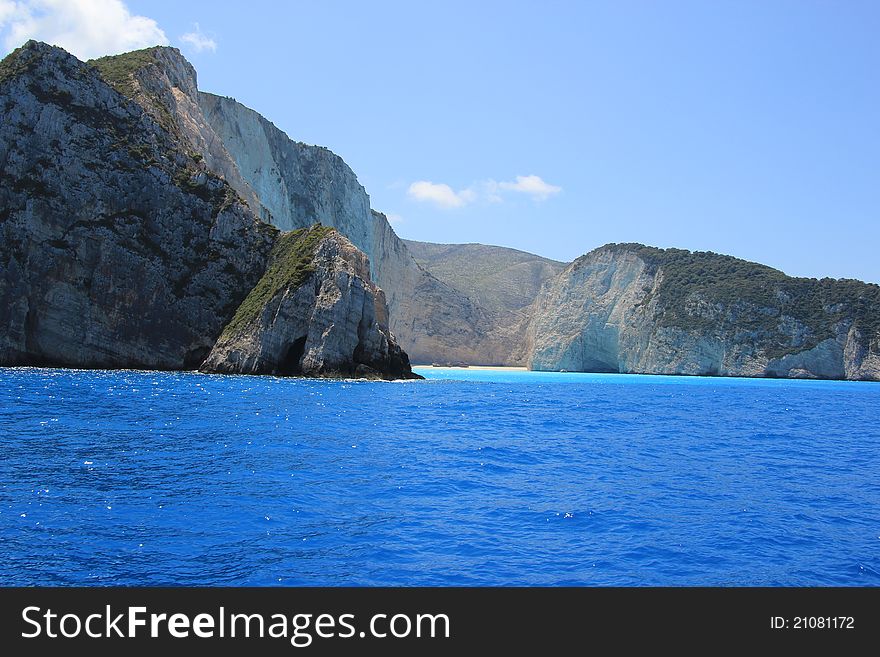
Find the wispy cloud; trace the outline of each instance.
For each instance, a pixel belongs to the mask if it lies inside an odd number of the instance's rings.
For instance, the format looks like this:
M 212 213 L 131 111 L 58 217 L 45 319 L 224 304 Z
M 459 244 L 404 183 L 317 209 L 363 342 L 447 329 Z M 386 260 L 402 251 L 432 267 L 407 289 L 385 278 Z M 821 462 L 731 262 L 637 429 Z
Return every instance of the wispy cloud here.
M 167 45 L 169 41 L 164 32 L 153 19 L 143 16 L 133 15 L 122 0 L 0 0 L 0 32 L 5 52 L 12 50 L 32 38 L 59 46 L 82 59 L 123 52 L 156 45 Z
M 385 215 L 387 220 L 391 224 L 397 224 L 404 223 L 405 219 L 401 215 L 390 213 Z
M 527 176 L 516 176 L 515 182 L 502 182 L 498 183 L 499 188 L 503 190 L 516 192 L 525 194 L 537 201 L 542 201 L 561 192 L 563 188 L 546 183 L 542 178 L 536 175 L 529 175 Z
M 436 183 L 429 181 L 418 181 L 411 184 L 407 191 L 407 195 L 414 200 L 431 203 L 444 208 L 458 208 L 477 201 L 500 203 L 504 201 L 504 193 L 511 192 L 527 195 L 536 202 L 544 201 L 562 191 L 562 187 L 549 184 L 536 174 L 526 176 L 516 176 L 515 181 L 504 181 L 500 182 L 490 179 L 475 183 L 468 187 L 457 191 L 445 183 Z
M 201 52 L 205 51 L 216 52 L 217 48 L 217 44 L 215 40 L 202 32 L 198 23 L 195 22 L 193 31 L 185 34 L 180 37 L 181 42 L 190 45 L 195 52 Z

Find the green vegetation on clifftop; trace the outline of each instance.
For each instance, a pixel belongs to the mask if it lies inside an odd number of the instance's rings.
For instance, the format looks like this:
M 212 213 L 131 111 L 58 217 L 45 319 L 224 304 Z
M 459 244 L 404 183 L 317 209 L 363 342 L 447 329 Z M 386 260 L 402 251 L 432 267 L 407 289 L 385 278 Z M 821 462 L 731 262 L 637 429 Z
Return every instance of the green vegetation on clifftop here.
M 144 68 L 156 64 L 155 48 L 148 48 L 118 55 L 107 56 L 91 60 L 88 62 L 97 69 L 102 78 L 119 92 L 129 98 L 133 99 L 138 89 L 134 74 Z
M 169 133 L 175 133 L 175 121 L 170 109 L 159 95 L 145 91 L 138 77 L 145 70 L 155 66 L 158 71 L 159 63 L 157 56 L 158 46 L 117 55 L 107 56 L 91 60 L 87 62 L 96 69 L 103 80 L 124 96 L 141 104 L 148 113 Z
M 10 53 L 0 61 L 0 83 L 29 71 L 32 63 L 32 56 L 26 55 L 26 45 L 16 49 Z
M 712 252 L 692 252 L 680 249 L 663 249 L 636 244 L 612 244 L 600 248 L 616 253 L 627 252 L 635 254 L 645 262 L 649 269 L 662 271 L 662 283 L 656 291 L 659 324 L 703 331 L 716 322 L 712 317 L 695 310 L 694 303 L 702 301 L 714 305 L 720 305 L 736 313 L 736 328 L 773 333 L 783 317 L 787 316 L 805 325 L 810 334 L 806 345 L 797 345 L 796 351 L 812 346 L 834 334 L 834 325 L 850 317 L 856 327 L 870 340 L 876 340 L 880 331 L 880 286 L 849 279 L 820 279 L 791 277 L 771 267 Z M 777 356 L 793 350 L 788 344 L 777 344 L 773 350 Z M 650 293 L 643 303 L 651 302 Z
M 258 318 L 261 311 L 279 292 L 286 288 L 296 289 L 301 286 L 314 271 L 312 261 L 318 245 L 325 237 L 334 232 L 333 228 L 317 224 L 310 227 L 280 234 L 273 247 L 266 272 L 241 304 L 230 322 L 224 329 L 220 339 L 228 339 L 239 334 Z

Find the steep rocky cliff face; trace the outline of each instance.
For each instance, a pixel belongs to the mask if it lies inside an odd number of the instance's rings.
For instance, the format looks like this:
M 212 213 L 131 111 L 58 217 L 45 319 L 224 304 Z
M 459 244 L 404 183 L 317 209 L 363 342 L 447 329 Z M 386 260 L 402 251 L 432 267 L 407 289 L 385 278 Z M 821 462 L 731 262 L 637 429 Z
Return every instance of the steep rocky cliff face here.
M 58 48 L 31 42 L 0 62 L 0 172 L 0 365 L 44 364 L 92 367 L 192 368 L 201 364 L 223 330 L 266 278 L 267 267 L 290 238 L 254 215 L 268 213 L 199 109 L 194 71 L 174 48 L 154 48 L 85 64 Z M 289 320 L 323 325 L 324 343 L 313 342 L 300 371 L 325 375 L 333 372 L 390 376 L 407 375 L 408 361 L 389 335 L 381 292 L 370 283 L 366 257 L 330 239 L 318 249 L 327 263 L 333 247 L 339 261 L 351 263 L 351 288 L 329 307 L 322 296 L 307 317 Z M 297 288 L 298 300 L 307 302 L 309 292 L 326 297 L 330 288 L 322 273 L 339 283 L 342 267 L 314 267 L 312 287 Z M 337 331 L 347 335 L 346 322 L 357 315 L 357 343 L 347 353 L 327 323 L 338 317 L 343 324 Z
M 369 198 L 353 172 L 340 157 L 325 148 L 295 142 L 263 116 L 232 99 L 201 92 L 198 97 L 201 112 L 232 157 L 242 177 L 258 196 L 271 215 L 270 221 L 283 231 L 307 227 L 316 222 L 335 228 L 372 259 L 372 223 Z
M 325 148 L 294 141 L 261 115 L 232 99 L 201 92 L 198 98 L 204 118 L 234 161 L 244 183 L 257 194 L 267 220 L 283 230 L 303 228 L 317 221 L 335 228 L 369 256 L 373 279 L 386 292 L 390 313 L 390 328 L 415 363 L 439 360 L 494 364 L 508 362 L 513 345 L 505 334 L 507 326 L 497 331 L 479 304 L 452 286 L 438 280 L 416 263 L 383 214 L 371 210 L 369 197 L 354 173 L 341 158 Z
M 415 362 L 452 361 L 492 364 L 517 364 L 522 361 L 522 336 L 525 325 L 521 311 L 510 316 L 482 306 L 480 300 L 429 273 L 414 260 L 383 214 L 371 210 L 367 193 L 344 161 L 328 149 L 293 141 L 266 118 L 232 99 L 198 91 L 194 69 L 174 48 L 157 48 L 98 60 L 94 62 L 122 93 L 139 101 L 156 120 L 165 124 L 187 151 L 202 159 L 207 169 L 219 173 L 259 217 L 283 230 L 303 229 L 317 222 L 336 229 L 370 257 L 372 279 L 384 290 L 390 307 L 390 329 Z
M 512 344 L 505 336 L 499 336 L 488 313 L 476 302 L 458 290 L 427 272 L 414 261 L 403 241 L 397 237 L 383 214 L 374 211 L 375 223 L 374 243 L 376 278 L 387 282 L 386 292 L 389 302 L 392 332 L 399 338 L 414 362 L 429 363 L 436 361 L 459 361 L 482 364 L 505 364 L 509 361 Z
M 407 355 L 397 345 L 388 328 L 388 313 L 383 292 L 370 281 L 368 260 L 364 254 L 335 230 L 318 225 L 286 234 L 277 241 L 267 272 L 239 308 L 202 367 L 203 371 L 230 373 L 326 376 L 359 376 L 393 378 L 413 378 Z
M 3 61 L 0 77 L 0 171 L 0 364 L 51 364 L 90 367 L 179 368 L 197 366 L 246 294 L 261 276 L 277 230 L 258 221 L 225 182 L 179 148 L 173 134 L 138 103 L 119 93 L 102 79 L 97 70 L 58 49 L 31 41 Z
M 102 77 L 123 95 L 135 101 L 169 133 L 174 137 L 179 148 L 204 161 L 207 169 L 221 175 L 259 217 L 267 220 L 266 212 L 254 190 L 245 182 L 222 140 L 214 131 L 201 112 L 196 71 L 176 48 L 155 47 L 114 56 L 104 57 L 88 62 L 98 69 Z
M 559 275 L 543 286 L 526 335 L 531 369 L 607 372 L 880 380 L 880 286 L 845 280 L 791 278 L 771 268 L 725 256 L 627 244 L 605 246 L 578 259 Z

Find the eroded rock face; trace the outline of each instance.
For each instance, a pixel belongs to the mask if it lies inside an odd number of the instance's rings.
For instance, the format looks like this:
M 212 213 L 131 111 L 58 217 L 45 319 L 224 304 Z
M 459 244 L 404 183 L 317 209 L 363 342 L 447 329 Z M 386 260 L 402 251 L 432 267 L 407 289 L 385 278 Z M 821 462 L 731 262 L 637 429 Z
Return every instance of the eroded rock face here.
M 335 228 L 360 249 L 372 257 L 372 221 L 369 198 L 354 173 L 341 158 L 325 148 L 294 141 L 264 117 L 233 99 L 200 92 L 198 96 L 200 111 L 232 157 L 242 178 L 258 196 L 271 215 L 271 223 L 286 231 L 307 227 L 317 222 Z
M 101 60 L 103 69 L 115 72 L 125 63 L 133 72 L 116 83 L 173 133 L 183 149 L 203 161 L 207 169 L 221 175 L 260 218 L 283 230 L 303 229 L 317 222 L 337 229 L 370 257 L 372 279 L 387 293 L 391 330 L 416 362 L 451 361 L 492 364 L 519 364 L 523 359 L 524 312 L 499 313 L 446 282 L 440 280 L 418 265 L 383 214 L 371 210 L 369 197 L 346 162 L 326 148 L 295 142 L 264 117 L 234 100 L 198 91 L 194 68 L 173 48 L 156 48 Z
M 258 221 L 227 183 L 190 157 L 171 133 L 140 105 L 106 83 L 94 68 L 59 49 L 31 41 L 4 61 L 0 81 L 0 321 L 0 365 L 45 364 L 84 367 L 129 367 L 175 369 L 198 366 L 243 299 L 262 274 L 277 230 Z
M 772 269 L 723 256 L 654 249 L 637 245 L 608 245 L 581 257 L 541 289 L 526 335 L 530 369 L 602 372 L 880 380 L 880 336 L 877 331 L 880 287 L 855 281 L 792 279 Z
M 265 275 L 242 305 L 202 366 L 204 372 L 323 376 L 362 376 L 388 378 L 420 378 L 412 374 L 407 354 L 399 348 L 388 327 L 388 314 L 383 292 L 370 281 L 368 258 L 336 230 L 314 226 L 281 237 Z
M 194 70 L 174 48 L 153 48 L 84 64 L 60 49 L 31 41 L 0 64 L 0 167 L 0 365 L 55 365 L 94 368 L 188 369 L 201 365 L 223 331 L 265 280 L 280 248 L 291 239 L 257 217 L 252 208 L 268 213 L 199 109 Z M 282 300 L 257 356 L 238 368 L 218 365 L 215 370 L 385 377 L 412 377 L 407 356 L 390 335 L 384 295 L 370 280 L 368 259 L 334 231 L 301 264 L 309 271 L 309 284 L 293 286 Z M 284 362 L 268 368 L 273 346 L 283 350 Z M 294 335 L 302 352 L 294 364 L 287 336 Z M 307 234 L 328 230 L 318 225 Z
M 524 305 L 539 281 L 553 273 L 553 263 L 525 261 L 510 264 L 520 283 L 488 266 L 473 281 L 455 269 L 440 280 L 418 264 L 381 213 L 370 210 L 369 198 L 345 162 L 325 149 L 294 142 L 262 117 L 234 101 L 198 92 L 194 70 L 175 48 L 154 48 L 84 64 L 58 48 L 31 42 L 0 64 L 0 365 L 45 364 L 96 367 L 190 368 L 201 363 L 264 277 L 282 235 L 260 218 L 286 228 L 303 228 L 321 220 L 350 238 L 316 250 L 314 285 L 288 284 L 271 322 L 265 318 L 247 335 L 225 334 L 211 361 L 216 370 L 406 375 L 408 367 L 397 340 L 417 362 L 452 361 L 492 364 L 528 363 L 535 369 L 865 379 L 880 379 L 880 288 L 855 281 L 791 279 L 772 269 L 726 257 L 629 245 L 610 245 L 589 253 L 546 282 L 533 306 Z M 458 261 L 468 266 L 475 258 L 472 245 L 466 253 Z M 370 261 L 349 252 L 358 246 Z M 269 309 L 269 299 L 254 306 Z
M 305 228 L 316 221 L 335 228 L 369 256 L 372 278 L 387 294 L 391 330 L 414 361 L 426 363 L 436 360 L 491 364 L 509 364 L 515 345 L 514 331 L 508 318 L 498 321 L 478 303 L 450 285 L 439 280 L 418 265 L 390 225 L 385 215 L 371 210 L 369 197 L 354 173 L 342 159 L 327 149 L 294 141 L 264 117 L 234 100 L 202 92 L 199 96 L 201 110 L 206 120 L 235 162 L 242 179 L 258 196 L 267 220 L 283 230 Z

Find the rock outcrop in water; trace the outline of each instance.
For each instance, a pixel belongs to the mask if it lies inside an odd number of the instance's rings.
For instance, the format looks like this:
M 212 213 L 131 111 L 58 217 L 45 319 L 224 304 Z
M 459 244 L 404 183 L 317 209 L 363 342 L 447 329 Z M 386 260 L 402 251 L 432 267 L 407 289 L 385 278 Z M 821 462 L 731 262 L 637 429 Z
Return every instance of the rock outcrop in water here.
M 880 378 L 880 286 L 849 280 L 791 278 L 771 268 L 727 256 L 626 244 L 601 247 L 578 259 L 542 288 L 528 331 L 529 368 L 541 370 L 876 380 Z
M 359 376 L 393 378 L 417 378 L 411 371 L 408 357 L 396 343 L 388 328 L 388 313 L 383 292 L 370 282 L 368 258 L 335 230 L 316 225 L 283 235 L 276 243 L 267 271 L 239 308 L 202 366 L 204 372 L 325 376 Z
M 58 48 L 31 41 L 0 62 L 0 171 L 0 365 L 56 365 L 80 367 L 179 369 L 198 367 L 258 284 L 266 279 L 267 267 L 290 238 L 259 219 L 249 207 L 260 202 L 237 173 L 234 162 L 199 110 L 194 71 L 175 49 L 155 48 L 85 64 Z M 408 360 L 387 331 L 381 292 L 371 284 L 365 258 L 358 266 L 352 265 L 352 290 L 320 320 L 362 318 L 356 332 L 362 339 L 344 356 L 330 338 L 322 349 L 315 346 L 302 372 L 408 376 Z M 312 274 L 313 287 L 297 290 L 299 300 L 326 291 L 321 272 L 340 278 L 340 265 Z M 354 248 L 328 236 L 318 251 L 324 255 L 335 246 L 341 262 L 355 263 Z M 314 307 L 324 307 L 323 299 L 311 299 Z M 306 321 L 319 321 L 317 310 Z

